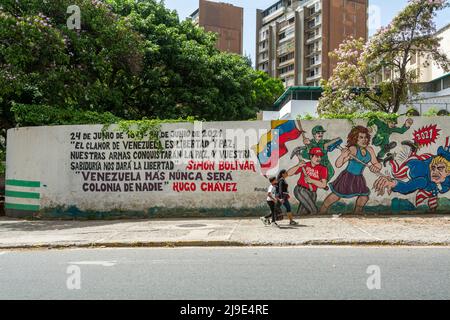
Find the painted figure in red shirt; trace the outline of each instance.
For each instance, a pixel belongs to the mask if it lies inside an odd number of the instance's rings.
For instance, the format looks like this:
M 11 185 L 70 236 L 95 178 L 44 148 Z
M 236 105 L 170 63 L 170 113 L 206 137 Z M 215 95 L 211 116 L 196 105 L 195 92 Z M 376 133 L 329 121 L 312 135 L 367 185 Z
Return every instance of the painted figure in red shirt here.
M 314 148 L 309 151 L 311 162 L 306 162 L 302 161 L 297 165 L 288 170 L 288 175 L 291 176 L 300 175 L 297 185 L 294 190 L 294 195 L 300 204 L 300 214 L 317 214 L 319 210 L 316 203 L 317 201 L 317 189 L 327 189 L 328 168 L 320 164 L 324 155 L 323 151 L 319 148 Z

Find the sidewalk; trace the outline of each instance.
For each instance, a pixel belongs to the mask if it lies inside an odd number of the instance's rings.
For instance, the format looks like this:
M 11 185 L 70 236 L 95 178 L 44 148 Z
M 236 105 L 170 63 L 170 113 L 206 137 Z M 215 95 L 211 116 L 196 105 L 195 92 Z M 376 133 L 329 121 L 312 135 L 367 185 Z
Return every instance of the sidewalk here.
M 435 245 L 450 246 L 450 215 L 444 216 L 350 217 L 335 218 L 331 217 L 316 217 L 299 219 L 300 225 L 296 227 L 289 227 L 286 220 L 280 223 L 281 229 L 264 226 L 259 219 L 207 219 L 129 220 L 107 221 L 26 221 L 0 217 L 0 249 L 51 247 L 52 248 L 75 247 L 121 247 L 144 246 L 152 247 L 173 246 L 285 246 L 308 245 Z

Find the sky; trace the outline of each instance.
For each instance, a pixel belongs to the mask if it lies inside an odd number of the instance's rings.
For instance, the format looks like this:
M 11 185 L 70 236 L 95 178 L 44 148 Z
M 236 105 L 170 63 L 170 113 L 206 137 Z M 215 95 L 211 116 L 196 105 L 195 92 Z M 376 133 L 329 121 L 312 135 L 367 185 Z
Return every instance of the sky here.
M 256 9 L 265 9 L 278 1 L 276 0 L 221 0 L 221 2 L 226 2 L 244 8 L 244 54 L 250 56 L 254 62 L 255 50 L 256 24 Z M 387 25 L 398 12 L 407 4 L 408 0 L 369 0 L 369 34 L 372 35 L 379 27 Z M 183 20 L 198 8 L 199 0 L 163 0 L 167 8 L 178 11 L 179 18 Z M 450 23 L 450 7 L 439 13 L 436 19 L 436 24 L 438 29 Z

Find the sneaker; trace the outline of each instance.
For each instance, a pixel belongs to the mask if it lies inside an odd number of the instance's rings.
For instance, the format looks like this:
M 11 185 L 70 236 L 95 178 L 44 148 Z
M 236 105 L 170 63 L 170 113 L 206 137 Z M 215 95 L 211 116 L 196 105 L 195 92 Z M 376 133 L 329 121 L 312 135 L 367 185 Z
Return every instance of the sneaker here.
M 388 153 L 386 157 L 382 162 L 385 168 L 388 165 L 386 164 L 394 160 L 395 158 L 393 154 L 389 153 Z
M 392 142 L 384 146 L 384 150 L 387 152 L 388 152 L 397 147 L 397 143 L 396 142 Z
M 260 217 L 261 222 L 265 225 L 267 225 L 267 219 L 264 217 Z
M 270 225 L 277 228 L 280 228 L 280 226 L 275 222 L 274 222 Z
M 410 148 L 411 149 L 411 153 L 414 154 L 417 152 L 418 148 L 418 147 L 414 142 L 408 141 L 403 141 L 401 144 Z
M 298 225 L 298 223 L 296 221 L 292 220 L 292 222 L 291 220 L 289 224 L 292 225 Z

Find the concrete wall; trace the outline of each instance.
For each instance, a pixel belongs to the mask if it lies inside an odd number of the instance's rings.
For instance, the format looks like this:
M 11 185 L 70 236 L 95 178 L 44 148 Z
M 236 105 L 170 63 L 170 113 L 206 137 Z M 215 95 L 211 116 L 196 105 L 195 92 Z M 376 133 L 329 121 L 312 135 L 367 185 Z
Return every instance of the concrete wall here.
M 290 119 L 295 120 L 299 116 L 306 116 L 308 115 L 316 117 L 318 116 L 317 112 L 318 102 L 317 100 L 290 100 L 280 111 L 280 119 Z
M 266 194 L 268 183 L 266 176 L 276 175 L 280 169 L 288 169 L 298 164 L 297 158 L 290 159 L 291 151 L 304 144 L 298 130 L 302 125 L 308 138 L 312 139 L 311 130 L 321 124 L 326 130 L 325 139 L 342 138 L 345 146 L 352 124 L 345 120 L 321 120 L 323 121 L 234 122 L 182 124 L 163 124 L 161 131 L 163 150 L 147 140 L 138 140 L 119 132 L 113 127 L 107 130 L 107 136 L 102 135 L 102 126 L 63 126 L 10 129 L 8 133 L 6 187 L 6 215 L 11 216 L 32 216 L 50 218 L 172 217 L 177 216 L 255 216 L 267 213 Z M 394 133 L 388 138 L 399 145 L 391 151 L 396 153 L 395 161 L 386 163 L 380 173 L 397 179 L 398 172 L 394 172 L 394 166 L 407 169 L 407 159 L 421 159 L 425 161 L 437 155 L 439 146 L 445 146 L 448 133 L 448 119 L 444 117 L 431 118 L 415 118 L 413 126 L 403 134 Z M 363 210 L 367 213 L 429 212 L 428 197 L 423 204 L 416 206 L 419 189 L 406 194 L 394 191 L 391 195 L 377 196 L 372 189 L 369 201 Z M 280 150 L 280 159 L 272 162 L 272 166 L 261 171 L 260 162 L 265 163 L 262 154 L 259 159 L 256 152 L 258 145 L 262 150 L 269 132 L 280 125 L 290 131 L 285 135 L 281 135 L 278 143 L 272 142 L 273 153 Z M 404 183 L 415 179 L 428 181 L 427 187 L 435 187 L 439 191 L 433 211 L 448 212 L 450 205 L 448 188 L 450 177 L 438 186 L 429 181 L 429 172 L 414 172 L 414 177 L 403 176 Z M 351 213 L 356 199 L 340 200 L 328 212 Z M 329 153 L 329 160 L 337 172 L 329 182 L 333 182 L 346 167 L 336 168 L 335 163 L 341 152 L 336 150 Z M 412 154 L 408 147 L 400 145 L 402 141 L 415 139 L 421 144 L 417 152 Z M 362 173 L 370 190 L 378 177 L 367 169 Z M 331 190 L 318 189 L 316 205 L 318 209 Z M 296 186 L 299 174 L 288 178 L 291 191 Z M 291 203 L 296 207 L 297 203 L 292 193 Z M 401 118 L 398 127 L 402 127 L 406 119 Z M 381 147 L 371 145 L 377 154 Z M 195 167 L 193 161 L 204 166 Z M 374 125 L 373 134 L 378 131 Z M 189 137 L 179 138 L 187 133 Z M 426 164 L 421 170 L 428 170 Z

